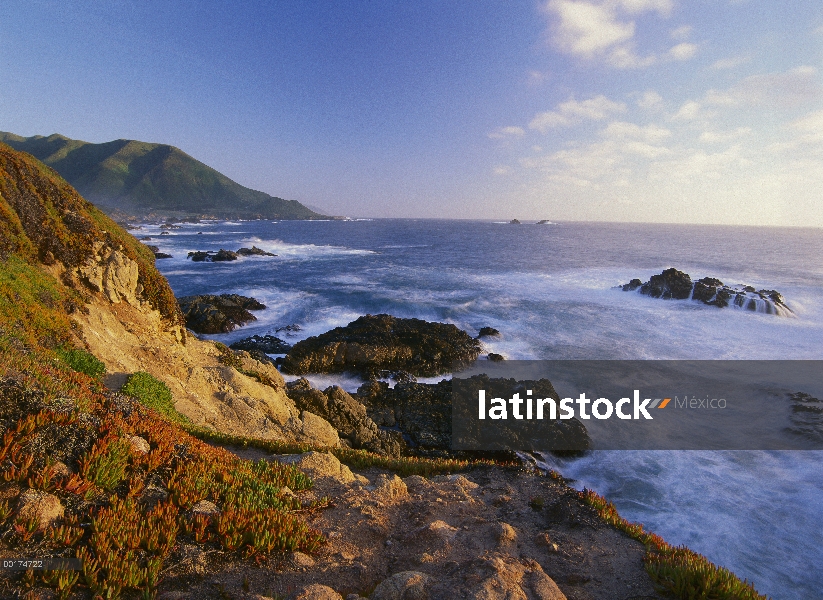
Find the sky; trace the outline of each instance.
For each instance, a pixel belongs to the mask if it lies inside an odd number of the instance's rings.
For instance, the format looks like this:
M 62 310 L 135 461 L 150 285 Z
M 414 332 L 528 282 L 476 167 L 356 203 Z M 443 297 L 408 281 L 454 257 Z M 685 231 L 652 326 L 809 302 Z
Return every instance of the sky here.
M 0 36 L 0 129 L 27 136 L 56 133 L 96 143 L 122 138 L 172 144 L 246 186 L 324 209 L 330 214 L 365 217 L 536 219 L 798 226 L 823 227 L 823 4 L 811 1 L 705 0 L 476 0 L 227 2 L 29 0 L 3 3 Z

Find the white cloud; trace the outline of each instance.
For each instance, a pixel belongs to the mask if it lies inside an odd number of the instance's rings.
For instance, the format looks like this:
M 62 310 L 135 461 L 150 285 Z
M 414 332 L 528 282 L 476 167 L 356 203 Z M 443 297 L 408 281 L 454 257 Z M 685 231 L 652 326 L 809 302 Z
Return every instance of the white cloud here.
M 812 66 L 800 66 L 784 72 L 761 74 L 747 77 L 725 91 L 709 90 L 706 95 L 706 101 L 712 104 L 730 106 L 762 106 L 770 108 L 790 108 L 798 106 L 811 100 L 823 97 L 823 90 L 818 82 L 818 70 Z
M 745 56 L 735 56 L 718 60 L 709 67 L 714 70 L 724 70 L 731 69 L 751 61 L 751 57 Z
M 585 120 L 601 120 L 612 114 L 626 111 L 625 104 L 612 101 L 600 94 L 599 96 L 582 101 L 571 99 L 558 105 L 555 110 L 538 113 L 529 124 L 529 128 L 545 133 L 550 129 L 562 126 L 569 126 Z
M 668 16 L 673 8 L 674 4 L 672 0 L 618 0 L 617 4 L 630 13 L 635 14 L 650 11 L 655 11 L 664 16 Z
M 673 6 L 673 0 L 549 0 L 544 6 L 544 12 L 553 18 L 552 40 L 562 51 L 587 59 L 603 58 L 609 64 L 618 68 L 637 68 L 647 66 L 656 62 L 657 58 L 654 54 L 643 57 L 637 55 L 634 48 L 635 22 L 628 17 L 646 12 L 656 12 L 665 17 L 669 15 Z
M 642 108 L 647 109 L 658 107 L 662 104 L 663 98 L 656 92 L 652 90 L 647 90 L 637 101 L 637 105 Z
M 572 53 L 589 57 L 616 44 L 630 40 L 634 36 L 635 26 L 633 22 L 619 22 L 615 12 L 611 6 L 571 0 L 551 0 L 548 4 L 548 9 L 556 12 L 559 17 L 558 40 L 562 48 Z
M 695 101 L 686 101 L 681 107 L 677 113 L 672 118 L 672 120 L 695 120 L 698 116 L 701 108 L 701 104 Z
M 823 141 L 823 109 L 810 113 L 805 116 L 793 121 L 790 125 L 793 130 L 800 134 L 800 141 L 808 143 L 811 142 L 819 142 Z
M 685 41 L 691 34 L 693 28 L 689 25 L 685 25 L 672 30 L 670 33 L 671 38 L 678 41 Z
M 671 136 L 671 131 L 663 127 L 651 124 L 642 127 L 633 123 L 618 121 L 614 121 L 603 130 L 604 136 L 615 139 L 636 139 L 651 143 L 658 143 Z
M 503 176 L 507 175 L 511 173 L 511 168 L 506 165 L 498 165 L 493 168 L 493 173 L 498 176 Z
M 669 49 L 668 55 L 675 60 L 685 61 L 691 59 L 697 52 L 698 46 L 694 44 L 686 42 L 682 42 Z
M 522 137 L 526 134 L 523 128 L 516 126 L 508 126 L 506 127 L 501 127 L 488 134 L 488 137 L 492 139 L 504 139 Z
M 713 144 L 730 142 L 746 136 L 752 133 L 752 129 L 747 127 L 741 127 L 731 131 L 703 131 L 699 137 L 701 142 Z

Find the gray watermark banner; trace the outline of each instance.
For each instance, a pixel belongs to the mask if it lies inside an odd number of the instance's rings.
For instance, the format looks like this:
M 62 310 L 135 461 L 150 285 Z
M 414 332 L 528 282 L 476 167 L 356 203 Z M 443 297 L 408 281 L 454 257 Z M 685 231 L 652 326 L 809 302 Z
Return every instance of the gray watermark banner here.
M 452 450 L 489 451 L 507 450 L 576 452 L 591 449 L 692 450 L 774 450 L 823 449 L 823 361 L 569 361 L 480 361 L 454 374 L 452 381 Z

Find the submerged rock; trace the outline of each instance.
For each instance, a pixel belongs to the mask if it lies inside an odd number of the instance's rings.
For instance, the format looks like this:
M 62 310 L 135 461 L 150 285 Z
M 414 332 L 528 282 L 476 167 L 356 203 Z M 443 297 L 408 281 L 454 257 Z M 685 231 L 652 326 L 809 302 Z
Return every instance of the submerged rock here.
M 651 297 L 669 299 L 690 299 L 721 308 L 732 305 L 752 311 L 788 316 L 793 313 L 786 304 L 783 295 L 775 290 L 762 289 L 758 291 L 754 287 L 746 285 L 732 286 L 725 284 L 717 278 L 707 277 L 692 281 L 690 275 L 670 267 L 658 275 L 653 275 L 645 284 L 640 279 L 634 278 L 627 284 L 620 286 L 623 291 L 634 291 L 639 288 L 640 293 Z
M 221 295 L 207 295 L 189 296 L 178 299 L 179 304 L 188 328 L 197 333 L 225 333 L 256 319 L 248 310 L 260 310 L 267 307 L 255 299 L 234 294 L 225 294 Z
M 497 329 L 490 327 L 487 326 L 480 328 L 477 338 L 486 337 L 499 337 L 500 333 Z
M 397 318 L 386 314 L 363 316 L 343 327 L 339 327 L 319 336 L 314 336 L 297 343 L 289 352 L 283 363 L 284 372 L 292 374 L 353 372 L 369 378 L 377 378 L 381 371 L 406 371 L 416 376 L 434 376 L 452 371 L 454 363 L 475 361 L 481 352 L 481 343 L 454 325 L 428 322 L 418 319 Z

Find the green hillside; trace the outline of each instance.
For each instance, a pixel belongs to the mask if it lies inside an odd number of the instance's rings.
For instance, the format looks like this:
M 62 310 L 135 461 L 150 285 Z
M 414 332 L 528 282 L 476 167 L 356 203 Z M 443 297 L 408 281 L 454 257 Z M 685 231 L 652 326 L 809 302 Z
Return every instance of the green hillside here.
M 309 219 L 325 218 L 296 201 L 279 198 L 244 187 L 173 146 L 123 139 L 97 144 L 67 138 L 58 134 L 26 137 L 0 131 L 0 140 L 17 150 L 29 153 L 54 169 L 84 197 L 114 217 L 234 218 Z

